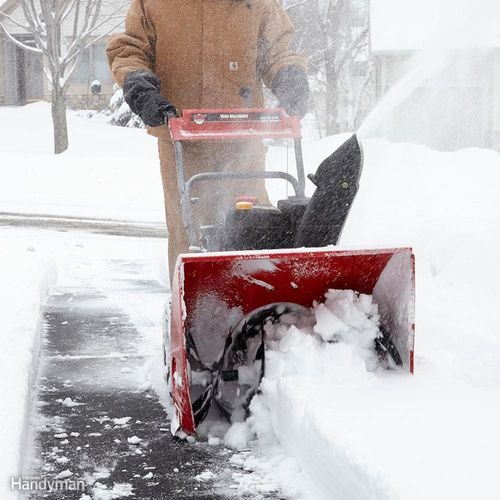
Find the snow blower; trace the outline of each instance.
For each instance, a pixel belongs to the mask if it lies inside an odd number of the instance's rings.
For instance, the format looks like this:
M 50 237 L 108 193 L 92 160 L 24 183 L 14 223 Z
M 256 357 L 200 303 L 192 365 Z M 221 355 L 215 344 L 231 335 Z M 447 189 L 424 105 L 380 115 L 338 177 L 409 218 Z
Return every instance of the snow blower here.
M 396 367 L 413 372 L 414 316 L 414 257 L 411 248 L 348 250 L 335 247 L 358 189 L 363 161 L 362 151 L 355 134 L 321 164 L 315 174 L 308 177 L 316 188 L 310 200 L 305 194 L 305 179 L 299 118 L 288 117 L 283 109 L 233 109 L 229 110 L 184 110 L 181 116 L 170 120 L 169 127 L 175 150 L 178 180 L 185 226 L 193 252 L 179 256 L 173 278 L 170 319 L 165 331 L 165 360 L 169 373 L 169 387 L 175 409 L 171 429 L 174 435 L 193 435 L 212 409 L 230 421 L 237 411 L 245 414 L 265 372 L 265 346 L 266 324 L 300 325 L 313 322 L 311 307 L 322 300 L 329 289 L 346 289 L 372 295 L 380 313 L 381 335 L 373 346 L 385 366 Z M 183 158 L 183 142 L 188 141 L 225 141 L 289 139 L 294 141 L 297 177 L 281 171 L 227 172 L 205 172 L 186 179 Z M 293 187 L 294 195 L 278 202 L 276 207 L 262 206 L 251 198 L 235 200 L 235 205 L 217 217 L 213 224 L 197 226 L 193 214 L 193 187 L 200 183 L 234 179 L 283 179 Z M 244 367 L 259 367 L 251 376 Z

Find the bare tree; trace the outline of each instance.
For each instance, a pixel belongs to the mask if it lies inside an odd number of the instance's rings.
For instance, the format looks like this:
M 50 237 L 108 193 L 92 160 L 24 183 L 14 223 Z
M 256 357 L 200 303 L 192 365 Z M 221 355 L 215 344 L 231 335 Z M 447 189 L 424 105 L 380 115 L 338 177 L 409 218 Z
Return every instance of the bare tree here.
M 2 17 L 33 38 L 34 46 L 21 41 L 12 35 L 5 24 L 0 24 L 7 37 L 16 45 L 25 50 L 42 55 L 44 63 L 44 73 L 48 80 L 52 91 L 52 114 L 54 133 L 54 152 L 59 154 L 67 150 L 69 144 L 66 111 L 66 97 L 70 84 L 70 78 L 80 61 L 82 54 L 92 45 L 108 35 L 123 23 L 125 2 L 121 0 L 117 2 L 101 0 L 19 0 L 25 22 L 21 22 L 10 15 L 0 12 L 0 20 Z
M 374 80 L 374 66 L 369 53 L 369 15 L 368 0 L 284 0 L 285 8 L 297 27 L 297 43 L 299 50 L 306 54 L 315 88 L 324 96 L 324 114 L 323 125 L 327 134 L 332 134 L 355 129 L 360 123 L 370 107 Z

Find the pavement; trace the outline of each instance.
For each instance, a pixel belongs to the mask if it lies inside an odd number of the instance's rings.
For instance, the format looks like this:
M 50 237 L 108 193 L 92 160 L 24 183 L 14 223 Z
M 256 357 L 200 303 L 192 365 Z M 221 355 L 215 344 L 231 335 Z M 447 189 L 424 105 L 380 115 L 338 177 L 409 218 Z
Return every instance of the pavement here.
M 167 275 L 165 230 L 161 225 L 37 215 L 0 213 L 0 226 L 10 227 L 16 237 L 27 238 L 41 252 L 50 253 L 57 263 L 59 279 L 44 303 L 40 359 L 32 406 L 25 472 L 32 478 L 52 480 L 65 478 L 80 481 L 83 489 L 27 492 L 25 498 L 71 499 L 80 500 L 127 498 L 164 500 L 211 499 L 285 499 L 284 495 L 275 487 L 269 487 L 269 479 L 243 466 L 244 460 L 229 462 L 236 453 L 221 446 L 211 446 L 205 441 L 188 444 L 173 437 L 169 431 L 169 417 L 159 400 L 158 387 L 148 376 L 152 371 L 158 375 L 162 356 L 162 313 L 171 291 L 161 283 Z M 167 390 L 160 377 L 161 392 Z M 246 450 L 240 457 L 250 456 Z
M 127 492 L 133 493 L 133 498 L 150 499 L 221 499 L 230 497 L 217 491 L 223 488 L 215 483 L 230 480 L 228 459 L 233 454 L 221 447 L 215 448 L 202 443 L 191 445 L 176 440 L 169 432 L 169 420 L 156 395 L 149 390 L 138 388 L 136 374 L 147 361 L 143 355 L 137 353 L 136 344 L 140 334 L 124 313 L 97 290 L 86 288 L 55 288 L 49 298 L 44 309 L 44 338 L 37 392 L 38 396 L 37 412 L 34 418 L 35 450 L 33 475 L 54 477 L 68 470 L 72 473 L 71 479 L 82 479 L 86 482 L 85 491 L 70 491 L 46 494 L 34 494 L 32 498 L 80 499 L 84 492 L 92 498 L 116 498 Z M 166 293 L 162 287 L 144 283 L 144 288 L 151 294 Z M 208 469 L 216 479 L 200 480 L 197 476 Z M 134 437 L 141 439 L 136 444 Z

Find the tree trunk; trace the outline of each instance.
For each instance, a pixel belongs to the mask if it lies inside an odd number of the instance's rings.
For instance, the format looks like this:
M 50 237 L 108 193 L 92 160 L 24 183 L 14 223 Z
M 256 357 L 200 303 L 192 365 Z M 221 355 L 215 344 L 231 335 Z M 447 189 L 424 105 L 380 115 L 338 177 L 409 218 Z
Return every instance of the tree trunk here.
M 68 132 L 66 110 L 66 100 L 65 95 L 62 89 L 57 88 L 54 86 L 52 93 L 52 114 L 54 134 L 54 150 L 55 154 L 60 154 L 67 150 L 69 145 L 68 136 Z

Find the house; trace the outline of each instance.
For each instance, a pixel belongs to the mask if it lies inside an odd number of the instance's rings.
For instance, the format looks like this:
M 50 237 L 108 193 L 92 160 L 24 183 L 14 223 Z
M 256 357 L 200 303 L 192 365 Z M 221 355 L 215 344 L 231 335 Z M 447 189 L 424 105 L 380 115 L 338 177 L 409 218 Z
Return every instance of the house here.
M 0 105 L 18 106 L 41 100 L 51 100 L 51 95 L 50 85 L 43 71 L 43 56 L 25 50 L 15 44 L 0 29 Z M 80 62 L 71 78 L 71 85 L 68 91 L 67 97 L 68 107 L 76 109 L 101 109 L 107 106 L 113 93 L 113 83 L 106 57 L 105 49 L 107 40 L 105 38 L 92 45 L 82 56 Z M 25 24 L 20 0 L 0 0 L 0 11 Z M 8 29 L 11 35 L 26 44 L 36 46 L 33 37 L 0 14 L 0 20 Z M 70 42 L 73 19 L 69 15 L 63 27 L 63 36 Z M 93 95 L 90 89 L 91 83 L 96 80 L 100 81 L 103 89 L 99 95 Z M 99 37 L 100 33 L 96 31 L 95 36 Z
M 383 107 L 376 125 L 378 133 L 396 141 L 419 142 L 439 150 L 452 150 L 467 147 L 490 147 L 500 150 L 500 24 L 500 3 L 481 9 L 471 0 L 379 0 L 370 0 L 371 53 L 376 63 L 376 87 L 377 99 Z

